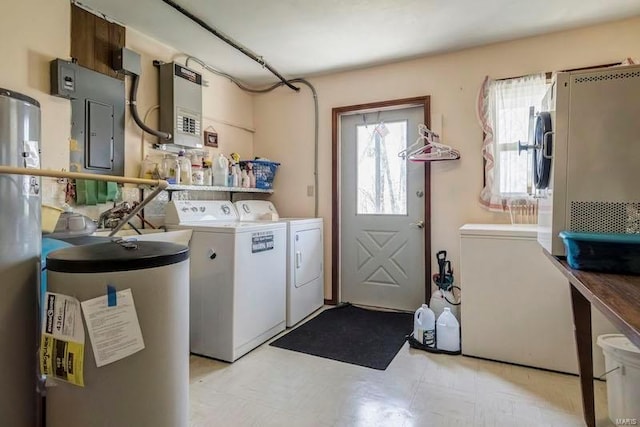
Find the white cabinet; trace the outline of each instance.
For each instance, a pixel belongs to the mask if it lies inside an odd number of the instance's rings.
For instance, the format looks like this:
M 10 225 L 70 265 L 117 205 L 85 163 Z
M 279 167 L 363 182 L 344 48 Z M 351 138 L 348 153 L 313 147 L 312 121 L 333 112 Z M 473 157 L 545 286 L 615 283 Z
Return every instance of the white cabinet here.
M 461 310 L 462 351 L 466 355 L 571 373 L 578 373 L 569 284 L 567 280 L 546 257 L 536 239 L 536 225 L 466 224 L 460 230 L 460 244 L 461 284 L 463 299 Z M 605 371 L 601 349 L 594 344 L 597 335 L 618 332 L 594 307 L 592 314 L 594 345 L 594 375 L 599 376 Z

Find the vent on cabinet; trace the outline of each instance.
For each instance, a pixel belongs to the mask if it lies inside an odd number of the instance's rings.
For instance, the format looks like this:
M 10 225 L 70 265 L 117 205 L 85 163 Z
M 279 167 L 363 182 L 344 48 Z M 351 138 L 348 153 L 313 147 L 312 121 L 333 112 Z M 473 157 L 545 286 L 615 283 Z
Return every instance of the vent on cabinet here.
M 571 231 L 588 232 L 617 233 L 640 233 L 640 203 L 622 202 L 598 202 L 572 201 L 570 207 L 570 220 L 569 227 Z
M 574 83 L 584 83 L 601 81 L 614 80 L 624 79 L 631 78 L 640 78 L 640 71 L 633 72 L 623 72 L 612 74 L 603 74 L 588 76 L 574 77 Z

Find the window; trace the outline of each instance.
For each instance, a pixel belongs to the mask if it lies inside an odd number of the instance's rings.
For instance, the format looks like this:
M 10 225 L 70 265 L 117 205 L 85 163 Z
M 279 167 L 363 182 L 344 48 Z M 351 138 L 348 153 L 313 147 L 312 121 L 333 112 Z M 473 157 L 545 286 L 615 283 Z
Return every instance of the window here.
M 395 154 L 407 147 L 407 121 L 396 121 L 374 125 L 357 125 L 357 215 L 407 215 L 406 174 L 406 162 Z
M 495 80 L 485 79 L 478 104 L 481 122 L 485 136 L 483 147 L 483 153 L 485 160 L 485 187 L 481 194 L 481 201 L 492 210 L 504 211 L 509 199 L 526 196 L 531 190 L 532 182 L 532 162 L 530 153 L 518 153 L 518 142 L 531 145 L 534 121 L 534 111 L 539 111 L 547 86 L 545 73 L 504 80 Z

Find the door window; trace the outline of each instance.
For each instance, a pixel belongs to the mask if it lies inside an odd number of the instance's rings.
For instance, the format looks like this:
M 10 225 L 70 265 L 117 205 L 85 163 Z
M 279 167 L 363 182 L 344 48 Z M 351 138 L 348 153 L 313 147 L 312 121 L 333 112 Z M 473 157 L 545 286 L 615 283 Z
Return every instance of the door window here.
M 395 121 L 386 123 L 382 122 L 375 125 L 360 125 L 356 126 L 357 165 L 357 207 L 356 214 L 361 215 L 407 215 L 407 180 L 406 161 L 396 155 L 407 147 L 407 121 Z

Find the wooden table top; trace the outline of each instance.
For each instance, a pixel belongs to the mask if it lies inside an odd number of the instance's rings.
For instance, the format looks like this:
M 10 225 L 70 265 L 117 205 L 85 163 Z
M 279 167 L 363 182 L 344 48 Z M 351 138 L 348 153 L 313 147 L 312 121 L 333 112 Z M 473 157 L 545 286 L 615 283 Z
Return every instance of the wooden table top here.
M 633 343 L 640 348 L 640 276 L 635 276 L 599 273 L 572 269 L 565 260 L 552 255 L 545 250 L 545 254 L 553 263 L 568 279 L 573 286 L 595 307 L 600 311 Z

